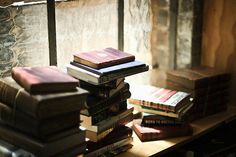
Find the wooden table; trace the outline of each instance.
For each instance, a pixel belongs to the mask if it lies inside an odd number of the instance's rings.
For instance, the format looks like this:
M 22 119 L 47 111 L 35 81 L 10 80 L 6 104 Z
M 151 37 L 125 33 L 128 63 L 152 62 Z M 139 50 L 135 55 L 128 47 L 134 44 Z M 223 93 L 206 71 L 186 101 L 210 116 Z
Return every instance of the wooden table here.
M 236 118 L 236 106 L 232 106 L 228 107 L 227 111 L 221 112 L 195 121 L 190 124 L 193 128 L 193 135 L 191 136 L 187 136 L 162 140 L 153 141 L 149 142 L 141 142 L 134 132 L 133 135 L 134 140 L 133 143 L 133 147 L 126 152 L 125 152 L 117 156 L 120 157 L 137 157 L 154 156 L 158 156 L 162 155 L 167 152 L 175 149 L 189 142 L 194 140 L 207 133 L 224 124 L 226 124 L 232 120 Z

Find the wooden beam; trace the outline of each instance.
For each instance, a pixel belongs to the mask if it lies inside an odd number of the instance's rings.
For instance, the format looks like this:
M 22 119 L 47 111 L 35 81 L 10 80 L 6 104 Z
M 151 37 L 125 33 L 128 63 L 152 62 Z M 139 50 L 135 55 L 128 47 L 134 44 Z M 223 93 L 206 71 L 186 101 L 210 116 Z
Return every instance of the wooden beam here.
M 124 0 L 118 0 L 118 49 L 122 51 L 123 51 L 124 47 Z
M 55 12 L 55 0 L 47 0 L 47 10 L 48 26 L 48 35 L 49 47 L 49 51 L 50 65 L 57 65 L 57 56 L 56 39 L 56 29 Z

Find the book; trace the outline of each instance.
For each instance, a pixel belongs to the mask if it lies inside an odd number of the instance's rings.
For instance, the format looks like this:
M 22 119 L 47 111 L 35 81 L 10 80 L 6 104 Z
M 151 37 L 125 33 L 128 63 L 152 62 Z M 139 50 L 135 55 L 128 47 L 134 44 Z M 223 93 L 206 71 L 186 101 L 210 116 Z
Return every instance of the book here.
M 1 140 L 0 141 L 0 156 L 3 157 L 37 157 L 34 154 L 21 148 L 22 147 L 15 146 L 5 141 Z M 74 147 L 68 149 L 64 151 L 60 152 L 54 156 L 61 157 L 76 157 L 74 156 L 80 157 L 77 155 L 79 155 L 85 152 L 86 148 L 86 142 L 82 142 L 84 143 L 77 145 Z
M 91 141 L 90 138 L 87 142 L 87 146 L 88 152 L 91 152 L 98 149 L 102 147 L 113 143 L 124 139 L 132 136 L 133 130 L 131 128 L 124 125 L 119 125 L 117 126 L 105 136 L 102 139 L 95 142 L 96 141 Z
M 169 112 L 175 112 L 179 109 L 186 104 L 190 102 L 190 93 L 188 93 L 180 91 L 173 90 L 166 88 L 162 88 L 154 86 L 148 85 L 138 85 L 136 86 L 131 88 L 130 90 L 132 94 L 130 98 L 128 100 L 129 103 L 139 105 L 153 108 Z
M 187 124 L 175 126 L 164 126 L 146 127 L 139 125 L 141 124 L 135 123 L 137 124 L 133 124 L 132 128 L 142 142 L 156 140 L 161 140 L 163 139 L 176 137 L 183 136 L 191 136 L 193 132 L 193 127 L 192 129 L 191 125 Z
M 0 156 L 3 157 L 36 157 L 35 155 L 30 152 L 27 151 L 19 147 L 17 147 L 1 139 L 0 140 Z
M 0 126 L 0 138 L 5 141 L 28 151 L 32 153 L 37 156 L 41 156 L 46 157 L 53 156 L 63 151 L 83 143 L 85 140 L 85 131 L 83 130 L 78 130 L 77 133 L 66 136 L 50 142 L 42 142 L 32 137 L 14 130 L 10 127 L 2 124 Z
M 188 70 L 192 72 L 196 73 L 209 78 L 210 79 L 209 81 L 209 85 L 214 85 L 219 83 L 226 82 L 230 81 L 231 77 L 231 74 L 228 72 L 211 67 L 202 65 L 198 66 L 195 66 L 189 69 Z
M 133 138 L 131 137 L 127 137 L 129 138 L 126 138 L 116 142 L 110 144 L 102 147 L 98 149 L 91 152 L 88 152 L 84 154 L 84 157 L 92 157 L 97 156 L 95 157 L 99 156 L 103 156 L 104 153 L 118 149 L 125 146 L 129 146 L 130 149 L 133 146 L 129 145 L 133 142 Z
M 80 52 L 76 53 L 73 55 L 74 59 L 74 61 L 91 67 L 98 69 L 115 65 L 127 62 L 133 61 L 135 60 L 135 56 L 131 54 L 112 48 L 104 48 L 106 49 L 96 51 Z
M 86 150 L 86 146 L 87 146 L 86 142 L 84 142 L 80 144 L 72 147 L 73 148 L 70 148 L 58 153 L 58 154 L 55 155 L 55 157 L 83 157 L 83 154 Z
M 27 115 L 6 105 L 5 104 L 0 102 L 0 108 L 1 118 L 0 123 L 8 125 L 22 132 L 38 138 L 39 139 L 44 141 L 49 139 L 49 137 L 53 134 L 66 129 L 73 127 L 78 126 L 80 119 L 79 115 L 80 111 L 77 111 L 68 113 L 50 118 L 42 120 L 38 120 L 33 117 Z
M 28 92 L 31 94 L 40 94 L 45 93 L 58 92 L 75 91 L 77 86 L 78 86 L 79 82 L 78 80 L 65 73 L 59 69 L 55 66 L 43 66 L 41 67 L 14 67 L 12 70 L 11 75 L 12 73 L 12 78 Z
M 177 83 L 186 88 L 191 89 L 205 88 L 209 86 L 216 85 L 230 81 L 231 75 L 227 72 L 219 70 L 218 69 L 206 66 L 197 66 L 190 68 L 186 68 L 174 70 L 167 71 L 166 76 L 167 74 L 167 79 Z
M 96 85 L 91 84 L 87 82 L 80 80 L 80 87 L 83 88 L 89 88 L 93 89 L 100 88 L 108 90 L 109 88 L 109 90 L 116 89 L 120 83 L 124 82 L 125 78 L 118 78 L 120 79 L 116 79 L 111 81 L 104 84 Z
M 80 114 L 80 118 L 82 122 L 83 121 L 87 123 L 85 124 L 92 125 L 93 125 L 99 122 L 108 118 L 108 117 L 117 115 L 122 112 L 126 110 L 127 110 L 127 105 L 126 101 L 122 101 L 124 102 L 121 102 L 117 104 L 109 105 L 109 108 L 106 108 L 106 109 L 96 113 L 90 116 L 85 116 L 87 115 Z
M 177 119 L 172 117 L 164 116 L 154 114 L 144 113 L 144 116 L 143 114 L 141 125 L 144 126 L 148 127 L 157 126 L 172 126 L 183 125 L 185 122 L 182 120 Z
M 27 91 L 26 91 L 19 85 L 10 77 L 7 77 L 0 79 L 0 101 L 14 109 L 18 110 L 27 114 L 37 119 L 43 119 L 70 112 L 80 110 L 85 107 L 87 95 L 88 95 L 88 91 L 85 90 L 79 87 L 76 88 L 76 91 L 45 94 L 30 95 Z
M 98 133 L 100 133 L 106 130 L 114 127 L 118 125 L 122 125 L 126 124 L 131 121 L 133 120 L 133 108 L 129 108 L 131 109 L 128 109 L 117 115 L 113 116 L 110 117 L 100 122 L 95 125 L 91 125 L 86 123 L 86 121 L 82 121 L 80 125 L 88 130 Z
M 176 70 L 170 70 L 166 72 L 167 79 L 168 79 L 181 85 L 186 88 L 191 89 L 203 88 L 207 86 L 208 84 L 208 78 L 200 74 L 192 72 L 186 69 L 178 69 Z
M 80 80 L 82 80 L 91 84 L 95 85 L 99 85 L 104 84 L 117 79 L 136 74 L 148 71 L 149 67 L 149 66 L 142 62 L 138 61 L 134 60 L 136 61 L 133 61 L 108 67 L 97 70 L 96 69 L 87 67 L 85 68 L 80 67 L 77 65 L 68 64 L 66 65 L 67 71 L 68 74 Z M 87 69 L 89 68 L 90 70 Z
M 147 113 L 159 115 L 164 116 L 176 118 L 180 120 L 184 120 L 186 115 L 188 115 L 188 113 L 193 106 L 194 106 L 194 103 L 190 103 L 185 105 L 177 111 L 175 112 L 169 112 L 153 108 L 149 107 L 142 106 L 138 105 L 131 104 L 129 105 L 133 106 L 136 111 Z
M 124 87 L 117 92 L 111 97 L 107 98 L 96 97 L 94 96 L 88 95 L 87 100 L 87 104 L 85 109 L 82 109 L 80 113 L 87 116 L 91 116 L 102 111 L 111 107 L 111 106 L 127 100 L 131 95 L 130 91 L 129 90 L 129 85 L 127 82 Z
M 125 82 L 123 81 L 121 82 L 120 82 L 118 86 L 115 88 L 114 89 L 108 88 L 105 87 L 105 88 L 99 86 L 95 87 L 93 86 L 95 85 L 88 85 L 86 86 L 80 85 L 80 87 L 87 90 L 88 92 L 89 90 L 90 95 L 91 95 L 107 98 L 113 96 L 115 94 L 120 90 L 125 87 Z

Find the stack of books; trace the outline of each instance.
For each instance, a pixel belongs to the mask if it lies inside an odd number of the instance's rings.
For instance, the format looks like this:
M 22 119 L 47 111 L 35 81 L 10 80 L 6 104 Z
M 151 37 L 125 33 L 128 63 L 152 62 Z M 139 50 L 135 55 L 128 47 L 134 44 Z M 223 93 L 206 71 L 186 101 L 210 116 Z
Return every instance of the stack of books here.
M 194 105 L 191 110 L 192 114 L 192 120 L 193 120 L 225 110 L 227 109 L 227 104 L 229 100 L 229 88 L 230 74 L 226 72 L 218 70 L 214 68 L 205 66 L 197 66 L 197 67 L 174 70 L 167 71 L 167 80 L 166 84 L 169 89 L 175 89 L 191 93 L 193 100 Z
M 172 137 L 190 135 L 192 134 L 192 128 L 188 122 L 188 112 L 194 104 L 191 101 L 189 93 L 173 90 L 167 88 L 163 88 L 149 85 L 138 85 L 131 88 L 132 96 L 128 100 L 130 105 L 134 106 L 135 110 L 143 113 L 141 120 L 141 122 L 133 122 L 133 128 L 140 140 L 143 141 L 157 140 Z
M 61 71 L 56 66 L 46 66 L 44 67 L 15 67 L 12 71 L 12 77 L 8 77 L 0 79 L 0 103 L 1 117 L 0 124 L 1 154 L 7 155 L 8 154 L 15 154 L 10 150 L 6 151 L 11 144 L 18 149 L 13 150 L 22 150 L 17 152 L 20 157 L 28 152 L 29 156 L 42 156 L 46 157 L 53 156 L 74 156 L 84 153 L 86 148 L 85 131 L 80 128 L 80 119 L 79 115 L 81 110 L 85 107 L 88 91 L 78 87 L 78 80 Z M 5 145 L 6 149 L 2 149 Z
M 145 64 L 135 60 L 135 56 L 131 54 L 111 48 L 105 48 L 107 49 L 89 52 L 81 52 L 74 54 L 74 59 L 71 63 L 67 65 L 67 73 L 80 80 L 80 87 L 89 91 L 89 94 L 87 98 L 87 108 L 82 110 L 80 117 L 82 121 L 80 125 L 86 128 L 86 137 L 89 139 L 87 149 L 88 149 L 84 156 L 98 156 L 107 153 L 124 151 L 131 147 L 132 137 L 132 129 L 124 125 L 133 120 L 133 108 L 127 108 L 127 100 L 131 95 L 130 90 L 129 92 L 130 85 L 125 82 L 125 77 L 147 71 L 149 67 Z

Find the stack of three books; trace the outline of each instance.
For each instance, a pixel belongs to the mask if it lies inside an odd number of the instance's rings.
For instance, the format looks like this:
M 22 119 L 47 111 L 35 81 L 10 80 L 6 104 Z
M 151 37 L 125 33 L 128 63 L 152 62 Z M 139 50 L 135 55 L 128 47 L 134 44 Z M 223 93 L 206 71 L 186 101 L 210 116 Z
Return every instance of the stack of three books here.
M 191 110 L 191 119 L 193 120 L 207 116 L 227 109 L 227 104 L 229 101 L 229 94 L 230 80 L 231 76 L 228 72 L 217 69 L 212 67 L 204 66 L 195 66 L 197 67 L 179 69 L 167 71 L 167 81 L 166 83 L 168 88 L 185 91 L 186 92 L 191 93 L 193 100 L 194 105 Z
M 192 135 L 192 128 L 190 124 L 188 119 L 189 115 L 189 111 L 193 105 L 191 99 L 190 94 L 185 92 L 164 88 L 148 85 L 138 85 L 131 88 L 132 96 L 128 100 L 129 104 L 134 107 L 134 109 L 142 113 L 141 119 L 135 120 L 133 124 L 133 128 L 135 132 L 141 141 L 147 141 L 164 139 L 174 137 Z
M 83 154 L 86 148 L 85 135 L 85 131 L 80 128 L 80 110 L 84 109 L 88 92 L 85 90 L 78 87 L 78 81 L 55 67 L 47 66 L 49 67 L 15 67 L 12 71 L 12 77 L 8 77 L 0 79 L 0 108 L 1 112 L 0 129 L 0 134 L 1 144 L 0 149 L 2 156 L 42 156 L 46 157 L 53 156 L 73 156 Z
M 107 48 L 99 51 L 83 52 L 77 53 L 74 55 L 74 59 L 71 63 L 67 65 L 67 73 L 80 80 L 80 87 L 89 91 L 89 94 L 87 98 L 87 105 L 86 109 L 82 110 L 80 117 L 82 121 L 81 126 L 86 127 L 86 136 L 89 140 L 87 142 L 87 151 L 84 155 L 87 157 L 92 156 L 100 156 L 110 154 L 115 152 L 115 155 L 132 147 L 132 129 L 124 125 L 133 120 L 133 108 L 128 108 L 127 104 L 127 100 L 131 95 L 129 88 L 131 88 L 129 84 L 125 82 L 125 77 L 147 71 L 149 66 L 139 61 L 136 61 L 134 56 L 128 53 L 111 48 Z

